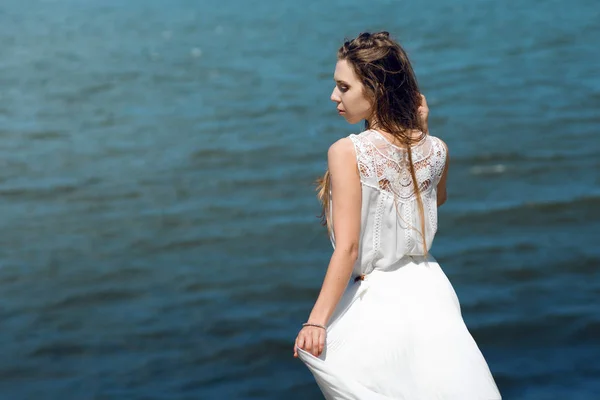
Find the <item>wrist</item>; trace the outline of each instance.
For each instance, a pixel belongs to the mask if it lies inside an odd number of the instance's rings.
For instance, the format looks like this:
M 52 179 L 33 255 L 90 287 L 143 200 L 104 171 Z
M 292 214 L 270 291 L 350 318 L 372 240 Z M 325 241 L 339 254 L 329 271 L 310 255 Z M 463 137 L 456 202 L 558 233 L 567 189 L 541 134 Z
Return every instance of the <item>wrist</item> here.
M 307 322 L 306 322 L 302 324 L 303 329 L 305 327 L 313 327 L 320 328 L 324 330 L 327 330 L 327 327 L 323 324 Z
M 323 310 L 315 310 L 313 309 L 309 315 L 306 321 L 306 322 L 311 323 L 325 325 L 327 325 L 329 319 L 327 316 L 327 312 Z
M 327 320 L 323 318 L 317 318 L 309 317 L 306 321 L 306 323 L 321 325 L 327 325 Z

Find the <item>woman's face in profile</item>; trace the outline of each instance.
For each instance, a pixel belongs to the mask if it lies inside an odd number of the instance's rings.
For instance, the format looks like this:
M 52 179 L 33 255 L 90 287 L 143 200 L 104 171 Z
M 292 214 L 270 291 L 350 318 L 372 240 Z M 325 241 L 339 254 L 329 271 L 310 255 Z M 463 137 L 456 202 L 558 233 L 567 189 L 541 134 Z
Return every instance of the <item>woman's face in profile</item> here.
M 345 60 L 339 60 L 336 65 L 334 76 L 334 80 L 336 84 L 331 95 L 331 100 L 337 104 L 338 113 L 344 117 L 348 123 L 355 124 L 370 117 L 372 108 L 371 103 L 364 95 L 364 87 L 362 83 L 358 78 L 349 63 Z

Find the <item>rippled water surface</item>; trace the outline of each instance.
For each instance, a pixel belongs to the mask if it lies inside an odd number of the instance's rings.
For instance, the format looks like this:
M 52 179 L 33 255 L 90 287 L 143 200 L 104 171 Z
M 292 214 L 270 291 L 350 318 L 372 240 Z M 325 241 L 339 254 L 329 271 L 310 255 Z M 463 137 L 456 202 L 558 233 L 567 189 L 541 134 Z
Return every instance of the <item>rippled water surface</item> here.
M 600 392 L 600 314 L 598 310 L 600 251 L 600 142 L 598 138 L 600 86 L 597 39 L 600 35 L 600 6 L 592 0 L 497 2 L 432 0 L 421 5 L 388 1 L 226 1 L 7 0 L 0 3 L 0 348 L 0 399 L 294 399 L 321 398 L 309 371 L 292 356 L 292 343 L 317 294 L 332 249 L 316 217 L 319 212 L 312 183 L 325 168 L 327 145 L 362 128 L 341 122 L 329 100 L 336 50 L 343 40 L 365 30 L 387 29 L 406 46 L 431 109 L 430 129 L 450 146 L 449 202 L 440 209 L 440 229 L 432 251 L 456 288 L 467 324 L 481 348 L 505 398 L 594 400 Z

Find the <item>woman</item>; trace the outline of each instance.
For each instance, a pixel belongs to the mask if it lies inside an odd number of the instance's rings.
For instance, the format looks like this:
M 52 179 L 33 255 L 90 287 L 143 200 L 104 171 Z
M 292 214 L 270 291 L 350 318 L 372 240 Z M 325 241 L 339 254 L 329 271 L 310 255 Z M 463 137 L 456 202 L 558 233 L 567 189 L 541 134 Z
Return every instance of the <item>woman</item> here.
M 427 106 L 405 52 L 385 31 L 373 34 L 364 33 L 340 47 L 334 75 L 336 85 L 331 96 L 339 113 L 351 124 L 365 120 L 365 132 L 337 140 L 328 150 L 328 170 L 320 181 L 319 197 L 323 204 L 323 219 L 328 228 L 334 250 L 319 296 L 307 321 L 297 336 L 294 353 L 309 367 L 326 399 L 488 400 L 501 398 L 485 360 L 462 320 L 459 302 L 449 281 L 434 258 L 428 253 L 437 229 L 437 207 L 445 202 L 448 152 L 445 142 L 427 133 Z

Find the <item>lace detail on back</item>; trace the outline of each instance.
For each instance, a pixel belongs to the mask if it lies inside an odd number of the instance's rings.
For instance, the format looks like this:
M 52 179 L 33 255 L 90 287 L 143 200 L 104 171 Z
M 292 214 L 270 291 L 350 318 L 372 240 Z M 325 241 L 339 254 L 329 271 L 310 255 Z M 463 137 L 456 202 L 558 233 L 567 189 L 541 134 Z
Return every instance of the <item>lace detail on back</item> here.
M 349 135 L 355 146 L 358 166 L 363 183 L 375 187 L 396 197 L 399 202 L 409 202 L 417 199 L 410 170 L 408 154 L 407 150 L 393 145 L 377 131 L 370 130 L 358 135 Z M 445 147 L 440 140 L 428 135 L 419 143 L 411 148 L 414 169 L 420 191 L 422 195 L 427 192 L 439 182 L 445 165 L 446 153 Z

